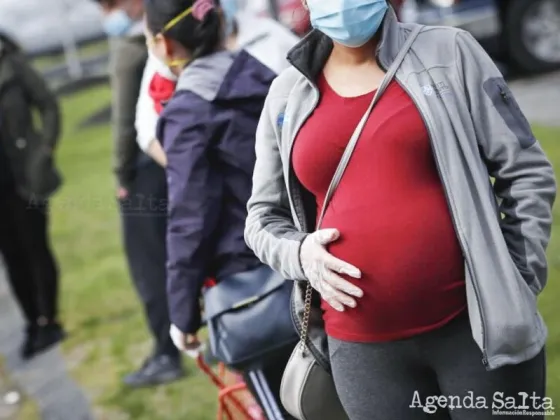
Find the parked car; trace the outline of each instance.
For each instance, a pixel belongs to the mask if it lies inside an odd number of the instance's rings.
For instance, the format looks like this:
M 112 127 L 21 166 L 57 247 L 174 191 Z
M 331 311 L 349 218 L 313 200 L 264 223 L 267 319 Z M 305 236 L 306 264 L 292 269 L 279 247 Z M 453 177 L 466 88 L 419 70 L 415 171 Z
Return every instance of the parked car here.
M 448 25 L 461 27 L 469 31 L 498 58 L 505 60 L 524 72 L 538 72 L 560 67 L 560 0 L 405 0 L 409 7 L 416 7 L 416 19 L 425 24 Z
M 0 0 L 0 31 L 17 41 L 29 55 L 36 55 L 59 51 L 70 42 L 79 44 L 89 41 L 104 38 L 101 12 L 96 4 L 90 0 Z

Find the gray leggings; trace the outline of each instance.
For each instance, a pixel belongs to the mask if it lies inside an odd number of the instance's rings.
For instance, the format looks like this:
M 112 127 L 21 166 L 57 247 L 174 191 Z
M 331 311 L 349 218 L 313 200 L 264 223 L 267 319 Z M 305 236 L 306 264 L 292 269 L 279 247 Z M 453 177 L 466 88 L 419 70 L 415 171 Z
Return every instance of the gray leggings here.
M 329 338 L 329 349 L 335 384 L 340 398 L 350 420 L 481 420 L 492 419 L 492 403 L 502 410 L 508 410 L 506 396 L 515 396 L 518 400 L 516 406 L 523 406 L 523 401 L 519 400 L 518 393 L 523 392 L 544 398 L 546 385 L 546 363 L 544 350 L 533 359 L 519 365 L 503 367 L 495 371 L 487 371 L 483 365 L 481 353 L 472 337 L 468 318 L 466 314 L 435 331 L 404 340 L 379 343 L 363 343 L 347 342 Z M 514 419 L 543 419 L 544 415 L 514 415 Z M 440 405 L 434 400 L 439 396 L 451 397 Z M 480 406 L 485 400 L 488 408 L 476 408 L 477 401 Z M 527 398 L 525 406 L 532 407 L 531 399 Z M 471 394 L 474 408 L 470 408 Z M 541 398 L 536 408 L 540 408 Z

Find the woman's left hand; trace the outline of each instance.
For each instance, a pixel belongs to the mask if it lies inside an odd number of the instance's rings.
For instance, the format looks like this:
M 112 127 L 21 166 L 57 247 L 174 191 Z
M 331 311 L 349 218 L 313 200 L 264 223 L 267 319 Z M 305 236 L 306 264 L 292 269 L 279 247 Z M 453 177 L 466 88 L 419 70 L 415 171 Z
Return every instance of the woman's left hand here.
M 205 347 L 203 343 L 201 343 L 196 334 L 185 334 L 174 325 L 171 325 L 170 330 L 170 335 L 175 346 L 182 352 L 189 356 L 189 357 L 196 358 L 203 352 Z

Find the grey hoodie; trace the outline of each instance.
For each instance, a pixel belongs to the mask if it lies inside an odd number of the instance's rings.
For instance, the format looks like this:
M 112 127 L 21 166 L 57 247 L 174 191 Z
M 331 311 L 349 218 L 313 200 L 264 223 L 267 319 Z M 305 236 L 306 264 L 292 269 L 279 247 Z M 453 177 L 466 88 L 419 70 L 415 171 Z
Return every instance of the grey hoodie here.
M 430 135 L 433 151 L 457 234 L 465 258 L 466 292 L 473 337 L 480 348 L 482 361 L 489 370 L 508 364 L 518 364 L 537 355 L 546 342 L 547 330 L 537 309 L 537 296 L 547 281 L 547 263 L 545 251 L 549 241 L 556 188 L 553 170 L 498 69 L 473 37 L 462 30 L 444 27 L 424 27 L 396 75 L 397 81 L 408 93 L 420 111 Z M 246 241 L 260 259 L 288 278 L 300 281 L 295 289 L 292 309 L 296 326 L 300 329 L 306 277 L 301 267 L 299 253 L 301 242 L 313 228 L 315 220 L 314 202 L 294 175 L 290 157 L 292 146 L 300 128 L 318 103 L 319 93 L 315 81 L 332 49 L 332 42 L 318 31 L 313 31 L 291 51 L 289 57 L 292 67 L 281 74 L 272 85 L 258 129 L 256 149 L 257 157 L 245 234 Z M 385 17 L 376 57 L 382 68 L 387 69 L 416 24 L 404 24 L 397 21 L 394 11 L 390 8 Z M 328 353 L 320 309 L 314 304 L 310 324 L 311 352 L 328 371 Z

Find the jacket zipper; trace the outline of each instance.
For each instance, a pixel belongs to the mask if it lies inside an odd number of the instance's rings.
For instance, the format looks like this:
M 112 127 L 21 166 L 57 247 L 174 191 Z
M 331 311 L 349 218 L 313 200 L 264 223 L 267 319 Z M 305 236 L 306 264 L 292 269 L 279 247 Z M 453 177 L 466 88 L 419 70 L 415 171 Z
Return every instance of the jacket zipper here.
M 305 216 L 302 220 L 301 214 L 305 214 L 304 213 L 299 206 L 299 202 L 296 208 L 296 203 L 293 199 L 293 195 L 291 193 L 295 176 L 292 165 L 292 161 L 293 151 L 296 139 L 294 138 L 291 142 L 290 146 L 288 168 L 289 166 L 288 183 L 288 192 L 290 196 L 291 200 L 294 205 L 299 221 L 302 230 L 307 231 Z M 313 87 L 314 91 L 316 95 L 314 103 L 312 107 L 301 121 L 301 122 L 295 131 L 296 137 L 301 128 L 316 108 L 320 100 L 320 96 L 318 92 L 314 86 Z
M 301 227 L 303 231 L 307 231 L 306 221 L 304 213 L 299 206 L 299 203 L 293 200 L 293 196 L 291 192 L 295 176 L 291 163 L 292 159 L 293 150 L 295 142 L 295 137 L 290 146 L 289 158 L 288 193 L 293 204 Z M 330 364 L 328 358 L 324 357 L 321 351 L 317 350 L 313 344 L 310 338 L 307 347 L 309 351 L 317 363 L 323 367 L 328 372 L 330 372 Z M 320 100 L 320 96 L 315 86 L 312 86 L 316 95 L 315 102 L 303 119 L 295 132 L 298 133 L 301 127 L 310 116 L 316 108 Z M 299 336 L 302 337 L 302 327 L 294 305 L 290 305 L 292 312 L 292 318 Z M 295 294 L 295 287 L 291 292 Z M 301 217 L 302 213 L 304 217 Z
M 422 112 L 417 100 L 410 90 L 395 76 L 395 79 L 412 100 L 418 110 L 427 129 L 432 149 L 432 152 L 438 173 L 442 183 L 453 224 L 460 240 L 467 264 L 468 269 L 472 279 L 478 307 L 481 319 L 481 330 L 483 342 L 482 357 L 482 362 L 486 369 L 488 369 L 487 347 L 485 319 L 482 306 L 480 300 L 480 291 L 475 276 L 467 246 L 457 222 L 454 207 L 453 201 L 442 172 L 436 145 L 432 133 L 432 127 L 424 112 Z
M 505 91 L 501 85 L 498 85 L 499 91 L 500 89 L 500 94 L 502 98 L 502 99 L 506 104 L 509 103 L 509 97 L 506 91 Z
M 293 184 L 295 176 L 292 166 L 292 159 L 293 151 L 295 143 L 295 137 L 292 141 L 290 146 L 288 166 L 289 167 L 288 180 L 288 192 L 290 199 L 294 206 L 298 220 L 302 230 L 307 231 L 306 223 L 305 216 L 303 219 L 301 215 L 303 212 L 298 204 L 293 198 L 292 189 L 293 191 Z M 313 112 L 317 106 L 320 98 L 318 93 L 314 88 L 316 96 L 315 102 L 312 107 L 302 120 L 300 124 L 295 131 L 297 133 L 299 132 L 302 126 L 307 120 Z M 295 310 L 293 310 L 293 317 L 294 323 L 299 334 L 301 336 L 302 333 L 300 321 Z M 295 291 L 291 292 L 295 294 Z

